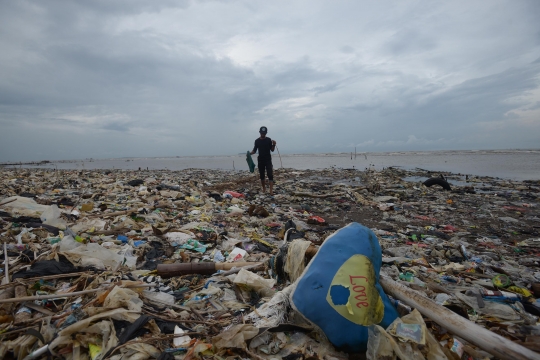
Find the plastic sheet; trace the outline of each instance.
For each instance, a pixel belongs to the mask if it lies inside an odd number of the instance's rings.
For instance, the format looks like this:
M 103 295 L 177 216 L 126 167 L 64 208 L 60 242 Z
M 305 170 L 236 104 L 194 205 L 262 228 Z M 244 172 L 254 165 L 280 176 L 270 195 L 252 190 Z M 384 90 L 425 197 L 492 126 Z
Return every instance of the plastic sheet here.
M 42 212 L 41 216 L 40 217 L 42 221 L 44 224 L 53 226 L 61 229 L 65 229 L 67 225 L 66 221 L 59 216 L 61 216 L 61 212 L 59 208 L 55 205 L 51 205 L 49 208 Z
M 51 260 L 47 260 L 39 261 L 33 264 L 30 268 L 23 271 L 19 271 L 12 275 L 13 280 L 20 278 L 28 278 L 44 276 L 51 275 L 56 275 L 69 273 L 73 273 L 79 271 L 74 265 L 63 257 L 58 258 L 61 261 Z
M 95 243 L 91 243 L 89 244 L 85 244 L 63 253 L 68 259 L 79 266 L 86 267 L 93 267 L 105 270 L 108 267 L 115 272 L 124 261 L 124 257 L 115 251 L 109 250 Z
M 246 341 L 251 339 L 257 335 L 259 331 L 259 329 L 252 325 L 242 324 L 240 325 L 236 325 L 224 332 L 213 338 L 213 344 L 217 349 L 228 348 L 246 348 Z
M 35 200 L 29 198 L 17 196 L 14 196 L 3 199 L 0 203 L 3 203 L 2 208 L 20 216 L 27 216 L 38 217 L 44 212 L 50 209 L 50 206 L 38 204 Z
M 111 309 L 120 308 L 124 308 L 131 311 L 140 312 L 142 308 L 143 304 L 142 300 L 139 298 L 139 294 L 134 291 L 130 289 L 122 288 L 116 286 L 110 292 L 107 296 L 102 307 Z
M 288 249 L 286 261 L 284 269 L 288 275 L 291 282 L 296 281 L 300 277 L 303 272 L 305 268 L 305 253 L 308 248 L 312 243 L 304 240 L 296 239 L 291 242 Z
M 271 289 L 275 284 L 275 280 L 271 279 L 266 279 L 245 269 L 241 269 L 238 274 L 234 279 L 233 283 L 239 285 L 249 288 L 254 290 L 263 296 L 273 296 L 275 292 Z

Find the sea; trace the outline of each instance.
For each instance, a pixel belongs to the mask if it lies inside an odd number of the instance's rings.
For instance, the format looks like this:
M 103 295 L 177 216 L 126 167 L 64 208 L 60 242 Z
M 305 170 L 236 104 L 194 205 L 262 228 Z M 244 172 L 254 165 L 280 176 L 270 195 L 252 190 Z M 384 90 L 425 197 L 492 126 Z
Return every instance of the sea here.
M 302 170 L 309 169 L 340 168 L 365 170 L 370 168 L 375 169 L 381 169 L 389 167 L 398 167 L 408 170 L 421 169 L 435 172 L 439 171 L 450 172 L 457 174 L 476 176 L 486 176 L 518 180 L 540 180 L 540 148 L 530 150 L 480 150 L 434 151 L 380 152 L 352 153 L 285 154 L 274 153 L 272 159 L 274 168 L 292 168 Z M 227 156 L 189 156 L 121 158 L 69 160 L 50 161 L 46 163 L 34 164 L 19 164 L 3 165 L 7 167 L 45 168 L 66 169 L 112 169 L 135 170 L 141 169 L 156 170 L 180 170 L 192 168 L 207 169 L 224 169 L 242 171 L 248 171 L 245 153 Z M 253 161 L 257 162 L 255 154 Z

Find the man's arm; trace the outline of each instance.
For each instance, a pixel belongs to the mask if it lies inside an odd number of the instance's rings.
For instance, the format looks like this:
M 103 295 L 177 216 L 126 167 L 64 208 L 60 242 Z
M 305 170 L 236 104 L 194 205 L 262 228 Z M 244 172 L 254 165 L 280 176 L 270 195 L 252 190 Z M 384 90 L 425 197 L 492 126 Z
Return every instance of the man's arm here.
M 251 151 L 251 155 L 255 154 L 257 151 L 258 146 L 257 145 L 257 141 L 255 141 L 253 150 Z

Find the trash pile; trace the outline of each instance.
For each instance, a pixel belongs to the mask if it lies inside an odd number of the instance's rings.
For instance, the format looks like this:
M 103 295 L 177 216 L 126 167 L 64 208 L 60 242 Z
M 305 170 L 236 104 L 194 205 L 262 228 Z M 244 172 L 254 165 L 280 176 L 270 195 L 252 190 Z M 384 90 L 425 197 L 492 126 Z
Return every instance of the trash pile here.
M 163 171 L 0 169 L 0 239 L 1 243 L 0 328 L 0 357 L 23 359 L 55 358 L 78 359 L 282 359 L 344 359 L 365 356 L 369 359 L 437 359 L 540 358 L 538 317 L 540 313 L 540 234 L 540 181 L 516 181 L 442 173 L 445 177 L 422 170 L 408 171 L 391 167 L 381 171 L 331 168 L 322 170 L 275 170 L 275 196 L 260 193 L 260 182 L 254 175 L 222 170 Z

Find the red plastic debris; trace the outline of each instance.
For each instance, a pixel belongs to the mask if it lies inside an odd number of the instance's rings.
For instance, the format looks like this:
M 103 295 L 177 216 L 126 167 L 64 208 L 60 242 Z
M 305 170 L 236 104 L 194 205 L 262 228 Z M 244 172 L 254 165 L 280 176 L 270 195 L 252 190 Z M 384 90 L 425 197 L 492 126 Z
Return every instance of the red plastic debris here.
M 459 230 L 451 225 L 447 225 L 441 230 L 444 232 L 455 232 Z
M 321 225 L 325 225 L 327 224 L 325 220 L 322 218 L 318 216 L 310 216 L 308 219 L 307 223 L 310 224 Z
M 237 192 L 231 191 L 225 191 L 224 194 L 228 194 L 236 198 L 246 197 L 242 194 Z

